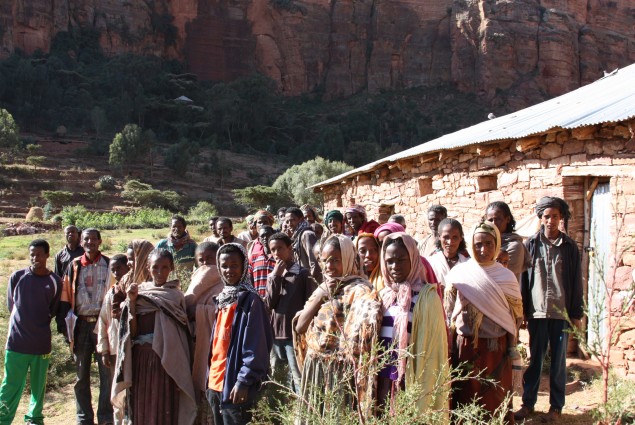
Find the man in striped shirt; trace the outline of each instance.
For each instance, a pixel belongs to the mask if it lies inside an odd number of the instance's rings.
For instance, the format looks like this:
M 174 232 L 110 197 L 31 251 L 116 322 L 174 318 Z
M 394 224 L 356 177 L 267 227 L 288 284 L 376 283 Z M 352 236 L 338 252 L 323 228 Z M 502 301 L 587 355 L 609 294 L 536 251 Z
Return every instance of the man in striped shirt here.
M 263 299 L 266 295 L 267 287 L 267 277 L 274 269 L 276 262 L 272 255 L 268 246 L 268 238 L 275 233 L 275 231 L 272 226 L 262 226 L 259 231 L 259 240 L 264 250 L 263 254 L 258 256 L 253 259 L 249 259 L 249 272 L 252 277 L 254 287 Z

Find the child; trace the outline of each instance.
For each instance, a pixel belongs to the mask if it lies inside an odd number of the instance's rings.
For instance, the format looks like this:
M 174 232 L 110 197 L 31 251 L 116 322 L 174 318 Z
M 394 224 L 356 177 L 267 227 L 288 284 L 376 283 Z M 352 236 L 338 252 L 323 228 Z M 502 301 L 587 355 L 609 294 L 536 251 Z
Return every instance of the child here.
M 301 381 L 301 374 L 295 357 L 291 322 L 297 312 L 303 309 L 304 305 L 317 286 L 307 269 L 301 267 L 294 260 L 291 237 L 281 232 L 269 237 L 269 248 L 276 262 L 273 270 L 267 278 L 267 292 L 265 300 L 266 305 L 271 311 L 271 323 L 274 335 L 274 354 L 272 368 L 275 370 L 280 361 L 288 363 L 290 381 L 296 393 L 299 393 Z
M 105 367 L 114 368 L 116 359 L 118 339 L 120 309 L 119 305 L 124 299 L 117 299 L 116 294 L 124 292 L 121 288 L 122 279 L 130 270 L 128 263 L 128 258 L 122 254 L 116 254 L 110 260 L 109 265 L 109 269 L 115 280 L 115 284 L 109 289 L 104 298 L 97 324 L 97 341 L 96 350 L 101 356 L 102 361 Z M 124 414 L 121 410 L 114 408 L 114 415 L 116 423 L 122 423 Z
M 207 397 L 212 408 L 215 424 L 248 424 L 251 419 L 251 410 L 255 405 L 261 392 L 261 383 L 266 380 L 269 370 L 269 354 L 273 344 L 272 333 L 264 303 L 251 284 L 248 272 L 248 260 L 245 248 L 235 243 L 226 243 L 219 248 L 217 256 L 217 267 L 225 286 L 217 298 L 217 312 L 213 329 L 209 368 Z
M 152 281 L 141 284 L 132 283 L 127 292 L 128 298 L 122 309 L 120 323 L 120 334 L 122 338 L 119 343 L 116 371 L 115 375 L 119 381 L 123 374 L 123 382 L 116 382 L 113 392 L 114 405 L 119 408 L 122 399 L 120 395 L 126 387 L 130 388 L 131 400 L 129 407 L 132 423 L 139 424 L 168 425 L 189 425 L 193 423 L 196 415 L 195 397 L 189 365 L 190 355 L 184 297 L 178 280 L 168 281 L 170 273 L 174 271 L 174 260 L 172 254 L 164 249 L 154 249 L 149 256 L 149 265 Z
M 14 272 L 10 277 L 7 290 L 7 306 L 10 313 L 8 329 L 8 336 L 5 349 L 4 378 L 0 387 L 0 424 L 9 424 L 13 421 L 26 381 L 26 373 L 30 370 L 31 399 L 28 412 L 24 417 L 25 421 L 34 424 L 43 424 L 44 417 L 42 412 L 45 392 L 45 386 L 51 351 L 51 335 L 50 322 L 58 310 L 62 287 L 62 279 L 47 268 L 50 248 L 46 240 L 36 239 L 29 244 L 29 255 L 31 266 L 25 269 Z
M 506 268 L 509 268 L 510 254 L 506 251 L 501 249 L 496 259 L 496 261 Z

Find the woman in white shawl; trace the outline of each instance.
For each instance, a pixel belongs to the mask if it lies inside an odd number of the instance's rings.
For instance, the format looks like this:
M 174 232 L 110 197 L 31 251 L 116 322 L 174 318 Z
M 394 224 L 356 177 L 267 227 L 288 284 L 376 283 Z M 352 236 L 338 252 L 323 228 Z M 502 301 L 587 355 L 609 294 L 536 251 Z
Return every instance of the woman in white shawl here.
M 468 247 L 472 256 L 470 260 L 454 267 L 446 277 L 448 301 L 451 313 L 449 317 L 454 333 L 452 362 L 455 367 L 461 365 L 472 377 L 478 374 L 496 382 L 492 383 L 475 378 L 454 382 L 452 401 L 454 407 L 463 404 L 470 404 L 476 397 L 485 409 L 492 413 L 501 406 L 506 396 L 512 389 L 512 358 L 517 356 L 515 344 L 518 325 L 522 319 L 522 302 L 519 287 L 514 274 L 495 260 L 501 248 L 501 237 L 497 228 L 489 223 L 481 222 L 475 226 L 468 240 Z M 508 410 L 507 420 L 513 424 L 513 414 Z
M 425 257 L 428 261 L 433 269 L 439 283 L 444 290 L 445 287 L 445 277 L 455 265 L 465 262 L 470 258 L 463 254 L 467 248 L 465 243 L 463 229 L 460 222 L 451 218 L 446 218 L 440 222 L 438 228 L 439 234 L 439 238 L 437 242 L 437 251 L 431 255 Z

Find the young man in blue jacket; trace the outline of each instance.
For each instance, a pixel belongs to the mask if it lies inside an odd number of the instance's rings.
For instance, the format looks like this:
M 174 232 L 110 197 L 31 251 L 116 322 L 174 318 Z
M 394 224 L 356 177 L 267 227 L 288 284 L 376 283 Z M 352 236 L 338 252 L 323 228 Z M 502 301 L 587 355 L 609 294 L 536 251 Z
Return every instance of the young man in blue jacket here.
M 7 306 L 10 313 L 8 338 L 6 344 L 4 371 L 4 377 L 0 390 L 0 425 L 8 425 L 13 421 L 26 381 L 26 376 L 30 369 L 31 400 L 28 411 L 24 418 L 27 424 L 43 424 L 43 405 L 47 373 L 50 360 L 51 346 L 51 332 L 50 323 L 57 311 L 62 291 L 62 279 L 46 267 L 50 252 L 49 244 L 45 240 L 37 239 L 30 242 L 29 249 L 30 267 L 14 272 L 10 277 L 7 292 Z
M 212 408 L 215 425 L 245 425 L 251 421 L 252 413 L 262 391 L 261 385 L 267 378 L 269 371 L 269 354 L 273 345 L 273 337 L 268 315 L 263 300 L 252 285 L 248 270 L 247 252 L 241 244 L 227 243 L 219 248 L 217 255 L 217 266 L 225 287 L 216 299 L 217 307 L 215 322 L 212 328 L 207 397 Z

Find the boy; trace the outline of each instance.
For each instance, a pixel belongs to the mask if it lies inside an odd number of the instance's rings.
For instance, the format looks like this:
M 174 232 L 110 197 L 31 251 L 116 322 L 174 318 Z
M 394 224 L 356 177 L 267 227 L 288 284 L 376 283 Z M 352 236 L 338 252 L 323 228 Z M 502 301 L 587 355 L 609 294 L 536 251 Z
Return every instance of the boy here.
M 256 404 L 262 390 L 261 385 L 267 378 L 269 370 L 269 354 L 273 345 L 271 328 L 269 324 L 266 309 L 262 300 L 251 284 L 248 269 L 247 252 L 240 244 L 228 243 L 219 248 L 217 256 L 217 267 L 225 286 L 216 299 L 217 308 L 211 341 L 207 397 L 213 412 L 215 425 L 234 424 L 248 424 L 251 420 L 251 410 Z
M 271 253 L 276 261 L 273 271 L 269 275 L 267 281 L 267 291 L 265 302 L 271 312 L 271 323 L 274 335 L 274 355 L 271 367 L 275 370 L 280 361 L 287 363 L 289 368 L 289 379 L 296 393 L 300 391 L 301 375 L 294 352 L 291 321 L 298 311 L 302 310 L 306 302 L 317 286 L 307 269 L 302 267 L 294 261 L 292 241 L 289 236 L 283 233 L 276 233 L 270 237 L 268 242 Z
M 30 370 L 31 399 L 28 411 L 24 418 L 28 424 L 43 424 L 43 406 L 47 373 L 50 360 L 51 346 L 51 334 L 50 323 L 57 311 L 62 290 L 62 279 L 47 268 L 50 248 L 46 240 L 36 239 L 29 244 L 29 255 L 31 266 L 13 273 L 10 278 L 7 290 L 7 306 L 10 313 L 8 338 L 6 344 L 4 371 L 4 377 L 0 390 L 0 424 L 7 425 L 13 421 L 26 381 L 26 373 Z
M 510 259 L 510 254 L 506 251 L 501 249 L 496 259 L 496 262 L 500 263 L 503 267 L 508 268 Z
M 122 278 L 130 272 L 127 255 L 117 254 L 110 259 L 109 265 L 109 269 L 115 280 L 115 284 L 109 289 L 104 298 L 97 324 L 97 341 L 96 350 L 101 356 L 103 365 L 114 372 L 118 345 L 119 319 L 121 312 L 120 303 L 126 299 L 117 296 L 122 293 L 126 293 L 125 288 L 121 288 L 122 282 Z M 121 424 L 124 418 L 124 413 L 113 406 L 115 422 Z

